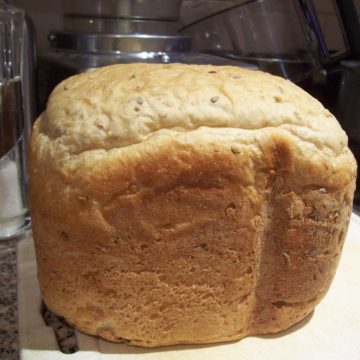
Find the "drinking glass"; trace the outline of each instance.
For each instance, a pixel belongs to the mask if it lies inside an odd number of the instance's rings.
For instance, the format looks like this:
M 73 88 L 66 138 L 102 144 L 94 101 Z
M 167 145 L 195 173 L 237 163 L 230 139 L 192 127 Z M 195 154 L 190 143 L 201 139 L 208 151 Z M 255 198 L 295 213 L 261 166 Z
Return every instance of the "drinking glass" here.
M 7 239 L 19 235 L 29 227 L 30 221 L 27 196 L 27 150 L 30 127 L 30 122 L 27 104 L 28 100 L 26 92 L 26 82 L 29 78 L 26 73 L 29 69 L 29 63 L 31 55 L 29 41 L 28 28 L 24 11 L 11 6 L 4 1 L 0 0 L 0 239 Z

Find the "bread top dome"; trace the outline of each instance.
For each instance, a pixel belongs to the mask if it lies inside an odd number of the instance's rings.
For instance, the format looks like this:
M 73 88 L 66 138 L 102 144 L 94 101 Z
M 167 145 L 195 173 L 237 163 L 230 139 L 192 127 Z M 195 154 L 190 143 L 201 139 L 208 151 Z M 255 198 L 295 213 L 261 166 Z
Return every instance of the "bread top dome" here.
M 347 146 L 347 137 L 334 117 L 316 100 L 304 91 L 289 81 L 261 72 L 226 66 L 222 67 L 175 64 L 133 64 L 109 66 L 69 78 L 58 85 L 50 97 L 46 111 L 41 120 L 41 131 L 52 139 L 63 144 L 71 154 L 88 150 L 120 148 L 139 143 L 165 131 L 184 132 L 196 130 L 200 128 L 257 130 L 271 127 L 281 129 L 293 135 L 306 146 L 312 147 L 337 155 Z
M 282 137 L 296 160 L 289 170 L 308 171 L 301 163 L 311 163 L 318 168 L 316 178 L 307 180 L 319 182 L 323 178 L 336 175 L 329 183 L 340 185 L 349 182 L 356 174 L 356 163 L 347 145 L 347 137 L 334 116 L 315 99 L 291 82 L 266 73 L 227 66 L 223 67 L 198 65 L 170 64 L 133 64 L 109 66 L 71 77 L 59 84 L 50 96 L 47 107 L 35 126 L 34 146 L 37 160 L 58 169 L 66 167 L 69 173 L 85 165 L 82 159 L 86 157 L 88 166 L 103 161 L 112 161 L 113 156 L 140 157 L 146 159 L 147 154 L 162 144 L 162 149 L 174 142 L 191 144 L 199 142 L 208 144 L 215 143 L 227 144 L 238 153 L 244 150 L 234 148 L 247 146 L 244 156 L 260 159 L 266 151 L 261 145 L 265 139 Z M 258 166 L 253 161 L 250 172 L 255 173 Z M 268 166 L 259 163 L 259 167 Z

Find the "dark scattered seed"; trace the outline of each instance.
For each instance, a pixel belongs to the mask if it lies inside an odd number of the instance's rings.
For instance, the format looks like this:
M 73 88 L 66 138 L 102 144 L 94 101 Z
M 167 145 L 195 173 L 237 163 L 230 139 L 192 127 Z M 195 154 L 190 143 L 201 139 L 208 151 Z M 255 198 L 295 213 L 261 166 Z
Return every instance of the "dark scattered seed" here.
M 80 195 L 80 196 L 77 197 L 77 199 L 81 202 L 85 202 L 89 199 L 85 196 Z
M 225 211 L 225 215 L 228 216 L 234 216 L 236 212 L 236 205 L 234 203 L 230 203 L 226 208 Z
M 286 266 L 289 266 L 291 261 L 290 256 L 286 253 L 285 252 L 282 254 L 284 263 Z
M 136 106 L 134 109 L 134 111 L 138 112 L 139 110 L 140 112 L 140 108 Z
M 211 103 L 215 103 L 219 100 L 219 96 L 215 96 L 210 99 Z
M 128 188 L 129 193 L 134 194 L 138 191 L 138 186 L 134 183 L 133 183 L 129 185 Z
M 278 302 L 273 302 L 272 305 L 277 308 L 281 308 L 286 305 L 287 305 L 287 303 L 283 301 L 276 301 Z
M 231 148 L 232 153 L 237 154 L 239 154 L 241 152 L 241 148 L 237 145 L 235 144 L 236 145 L 232 145 Z
M 216 71 L 212 71 L 214 70 L 207 72 L 210 74 L 214 74 L 218 72 Z
M 143 99 L 140 97 L 138 97 L 137 100 L 137 104 L 142 105 L 143 103 Z
M 208 250 L 208 245 L 205 243 L 201 243 L 196 246 L 199 248 L 201 248 L 205 250 Z
M 62 238 L 66 241 L 70 240 L 69 239 L 69 235 L 64 231 L 62 231 L 61 234 Z
M 136 75 L 134 74 L 133 73 L 130 77 L 130 79 L 132 79 L 136 78 Z
M 294 111 L 294 113 L 295 117 L 299 120 L 303 119 L 302 118 L 299 112 L 298 111 Z

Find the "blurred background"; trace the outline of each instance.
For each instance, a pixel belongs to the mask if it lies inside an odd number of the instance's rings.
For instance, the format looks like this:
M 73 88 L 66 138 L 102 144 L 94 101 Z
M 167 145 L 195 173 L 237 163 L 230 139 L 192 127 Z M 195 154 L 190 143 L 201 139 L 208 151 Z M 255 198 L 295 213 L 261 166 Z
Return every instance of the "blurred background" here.
M 10 3 L 27 11 L 35 23 L 37 34 L 38 47 L 43 48 L 49 46 L 48 37 L 49 32 L 53 30 L 61 30 L 64 28 L 63 9 L 63 0 L 34 0 L 30 1 L 26 0 L 12 0 Z M 183 25 L 187 25 L 206 16 L 237 5 L 246 2 L 239 0 L 184 0 L 182 4 L 180 21 Z M 337 24 L 337 16 L 333 1 L 325 0 L 316 0 L 312 2 L 316 8 L 323 32 L 325 36 L 330 42 L 330 47 L 337 49 L 343 46 L 343 40 Z M 360 13 L 360 0 L 356 0 L 353 2 L 356 10 Z M 349 2 L 346 0 L 342 2 Z
M 138 61 L 155 62 L 209 63 L 217 65 L 233 65 L 266 71 L 293 81 L 317 98 L 337 117 L 349 136 L 351 148 L 360 162 L 360 0 L 91 0 L 8 0 L 9 4 L 25 10 L 28 15 L 29 31 L 37 41 L 32 43 L 34 64 L 29 65 L 30 100 L 26 102 L 34 107 L 30 111 L 33 118 L 45 109 L 48 96 L 57 83 L 69 76 L 105 65 Z M 360 200 L 357 193 L 356 202 Z

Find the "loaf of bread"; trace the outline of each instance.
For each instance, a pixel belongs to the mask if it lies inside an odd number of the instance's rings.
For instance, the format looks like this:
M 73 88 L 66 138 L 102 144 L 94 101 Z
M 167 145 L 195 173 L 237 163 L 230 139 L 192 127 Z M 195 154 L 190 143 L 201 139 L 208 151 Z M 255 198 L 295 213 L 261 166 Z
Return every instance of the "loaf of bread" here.
M 347 145 L 347 137 L 334 117 L 316 100 L 289 81 L 264 73 L 229 67 L 179 65 L 132 64 L 106 67 L 69 78 L 57 86 L 50 97 L 46 110 L 34 124 L 30 153 L 30 195 L 32 222 L 42 298 L 49 308 L 80 330 L 112 341 L 150 347 L 174 344 L 209 343 L 239 339 L 252 334 L 275 333 L 297 323 L 311 312 L 327 292 L 338 264 L 351 212 L 356 173 L 356 162 Z

